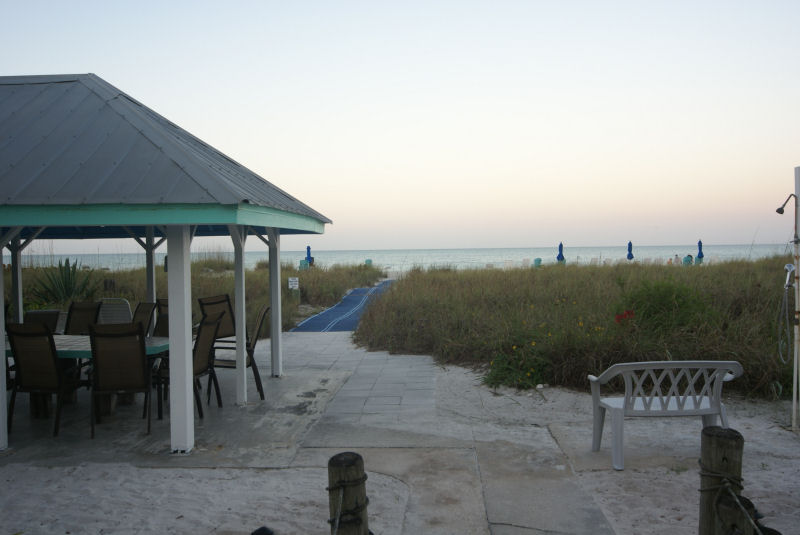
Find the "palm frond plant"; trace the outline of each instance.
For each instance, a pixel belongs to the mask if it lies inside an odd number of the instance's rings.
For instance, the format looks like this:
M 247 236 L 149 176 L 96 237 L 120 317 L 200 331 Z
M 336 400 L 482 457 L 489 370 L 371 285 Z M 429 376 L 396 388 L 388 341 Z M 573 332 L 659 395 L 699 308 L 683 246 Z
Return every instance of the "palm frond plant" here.
M 68 258 L 65 262 L 59 261 L 58 266 L 46 268 L 42 270 L 31 291 L 33 298 L 43 304 L 63 305 L 75 300 L 79 301 L 92 300 L 98 289 L 99 282 L 95 280 L 93 270 L 80 270 L 77 262 L 70 263 Z

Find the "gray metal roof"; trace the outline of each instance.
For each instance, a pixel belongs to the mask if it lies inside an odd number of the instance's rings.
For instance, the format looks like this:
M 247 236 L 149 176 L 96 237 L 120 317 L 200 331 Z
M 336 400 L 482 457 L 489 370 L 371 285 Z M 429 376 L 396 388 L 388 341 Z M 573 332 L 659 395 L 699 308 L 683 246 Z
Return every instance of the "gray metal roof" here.
M 142 205 L 158 211 L 158 207 L 222 205 L 256 210 L 262 208 L 311 219 L 321 226 L 332 221 L 93 74 L 0 77 L 0 217 L 4 207 L 40 206 Z M 197 223 L 231 223 L 227 221 L 198 221 Z M 14 224 L 0 218 L 0 226 Z

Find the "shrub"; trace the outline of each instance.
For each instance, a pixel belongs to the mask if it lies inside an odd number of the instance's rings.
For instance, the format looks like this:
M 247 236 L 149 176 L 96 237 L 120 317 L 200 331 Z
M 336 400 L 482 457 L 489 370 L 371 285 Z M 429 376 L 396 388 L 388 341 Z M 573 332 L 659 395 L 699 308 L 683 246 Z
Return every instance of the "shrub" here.
M 777 391 L 790 392 L 790 366 L 776 359 L 777 333 L 775 314 L 781 300 L 784 256 L 752 262 L 735 262 L 687 267 L 626 264 L 607 266 L 556 265 L 535 269 L 488 270 L 416 269 L 408 272 L 366 310 L 353 339 L 370 349 L 433 355 L 438 361 L 473 366 L 486 370 L 486 382 L 525 388 L 540 382 L 588 389 L 587 373 L 598 374 L 616 362 L 680 359 L 740 360 L 746 373 L 730 385 L 744 392 L 768 396 Z
M 50 267 L 41 269 L 30 291 L 33 298 L 39 305 L 51 303 L 62 306 L 72 301 L 84 301 L 93 299 L 98 287 L 98 282 L 94 279 L 92 270 L 80 270 L 77 261 L 71 264 L 68 258 L 63 264 L 60 260 L 56 267 Z

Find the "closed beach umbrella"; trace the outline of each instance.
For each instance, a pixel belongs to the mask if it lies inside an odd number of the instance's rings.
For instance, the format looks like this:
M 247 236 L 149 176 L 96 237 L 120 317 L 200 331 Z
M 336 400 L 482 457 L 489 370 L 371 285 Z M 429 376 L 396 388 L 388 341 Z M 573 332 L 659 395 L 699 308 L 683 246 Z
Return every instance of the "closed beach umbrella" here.
M 557 262 L 564 262 L 565 258 L 563 254 L 563 244 L 564 243 L 560 242 L 558 248 Z
M 700 265 L 703 261 L 704 256 L 702 248 L 702 242 L 700 239 L 698 242 L 698 252 L 697 254 L 695 263 Z
M 634 258 L 634 256 L 632 252 L 632 243 L 633 242 L 629 241 L 627 247 L 627 259 L 629 260 L 633 260 Z

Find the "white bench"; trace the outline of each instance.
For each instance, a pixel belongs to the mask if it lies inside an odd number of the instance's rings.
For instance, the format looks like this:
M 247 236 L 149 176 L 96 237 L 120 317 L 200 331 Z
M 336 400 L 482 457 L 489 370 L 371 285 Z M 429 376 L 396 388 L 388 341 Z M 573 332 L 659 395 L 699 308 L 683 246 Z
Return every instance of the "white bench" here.
M 701 416 L 704 426 L 716 425 L 716 418 L 718 414 L 723 427 L 728 427 L 724 405 L 720 402 L 723 383 L 741 375 L 743 371 L 741 364 L 734 361 L 696 361 L 656 361 L 614 364 L 598 377 L 589 374 L 593 405 L 593 430 L 592 451 L 599 451 L 601 442 L 606 410 L 611 411 L 612 429 L 612 465 L 617 470 L 623 470 L 623 420 L 627 416 Z M 625 388 L 624 395 L 619 396 L 601 397 L 600 386 L 621 374 Z

